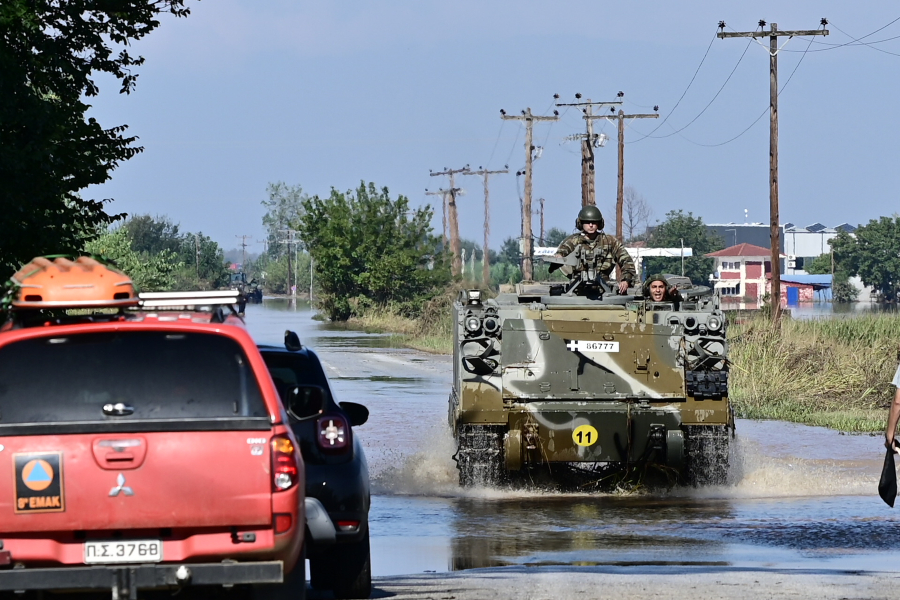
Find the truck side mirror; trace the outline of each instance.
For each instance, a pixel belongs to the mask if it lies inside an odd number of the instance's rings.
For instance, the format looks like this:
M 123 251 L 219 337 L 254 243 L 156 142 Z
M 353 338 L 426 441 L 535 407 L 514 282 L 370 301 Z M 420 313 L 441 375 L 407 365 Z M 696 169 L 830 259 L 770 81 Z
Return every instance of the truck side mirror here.
M 339 404 L 341 408 L 345 413 L 350 421 L 351 426 L 361 426 L 367 422 L 369 415 L 369 411 L 364 405 L 351 402 L 340 402 Z

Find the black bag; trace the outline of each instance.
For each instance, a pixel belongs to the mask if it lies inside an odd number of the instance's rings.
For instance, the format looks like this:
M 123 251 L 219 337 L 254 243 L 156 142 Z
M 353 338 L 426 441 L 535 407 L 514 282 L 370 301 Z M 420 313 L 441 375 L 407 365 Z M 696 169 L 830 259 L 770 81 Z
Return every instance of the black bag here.
M 893 507 L 897 494 L 897 477 L 895 464 L 894 449 L 887 449 L 884 464 L 878 487 L 879 496 L 891 507 Z

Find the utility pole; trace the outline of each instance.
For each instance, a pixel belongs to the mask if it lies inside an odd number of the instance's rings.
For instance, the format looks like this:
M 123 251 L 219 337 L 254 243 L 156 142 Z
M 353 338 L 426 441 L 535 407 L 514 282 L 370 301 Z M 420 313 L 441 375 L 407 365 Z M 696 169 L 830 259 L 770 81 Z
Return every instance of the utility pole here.
M 593 111 L 593 106 L 602 107 L 622 104 L 622 100 L 606 102 L 593 102 L 588 98 L 584 102 L 566 103 L 556 103 L 556 107 L 582 107 L 583 117 L 586 123 L 586 134 L 574 134 L 566 137 L 567 140 L 580 140 L 582 151 L 582 206 L 596 205 L 595 192 L 595 182 L 594 147 L 601 147 L 605 139 L 601 140 L 600 135 L 594 134 L 593 127 L 594 116 Z M 580 100 L 582 96 L 579 92 L 575 94 L 576 100 Z M 559 95 L 555 93 L 554 98 L 558 99 Z
M 430 176 L 441 176 L 445 175 L 449 176 L 450 185 L 448 192 L 444 197 L 449 222 L 450 238 L 450 243 L 452 254 L 451 270 L 453 275 L 457 276 L 461 274 L 461 249 L 459 231 L 456 197 L 461 189 L 454 186 L 454 175 L 458 173 L 464 173 L 470 169 L 467 165 L 460 169 L 445 169 L 439 172 L 430 172 Z
M 287 255 L 288 263 L 287 276 L 288 290 L 294 299 L 296 299 L 296 289 L 297 277 L 294 271 L 294 264 L 296 261 L 292 259 L 292 248 L 294 253 L 296 250 L 296 243 L 294 236 L 298 231 L 291 229 L 285 229 L 283 230 L 279 230 L 280 233 L 284 233 L 288 236 L 287 240 L 279 240 L 279 243 L 288 243 L 288 249 Z
M 241 268 L 242 272 L 245 272 L 246 256 L 247 239 L 252 239 L 252 236 L 246 235 L 237 235 L 234 237 L 241 239 L 242 259 Z M 199 275 L 199 256 L 200 252 L 199 247 L 199 242 L 195 234 L 195 240 L 197 240 L 198 271 L 198 277 Z
M 824 18 L 819 21 L 822 29 L 785 31 L 779 30 L 776 23 L 771 23 L 769 32 L 761 30 L 767 25 L 763 19 L 758 24 L 760 30 L 749 32 L 724 32 L 725 22 L 719 21 L 720 32 L 716 35 L 721 39 L 745 37 L 756 38 L 769 37 L 770 73 L 770 175 L 769 179 L 770 199 L 770 219 L 771 275 L 772 281 L 770 298 L 772 321 L 775 328 L 780 326 L 781 313 L 780 256 L 780 237 L 778 179 L 778 90 L 777 73 L 778 37 L 828 35 L 829 31 L 823 27 L 829 23 Z
M 483 271 L 482 273 L 484 285 L 489 285 L 490 281 L 489 248 L 490 221 L 489 202 L 489 176 L 495 174 L 504 174 L 508 173 L 508 166 L 505 166 L 504 170 L 498 170 L 494 171 L 483 169 L 480 165 L 478 171 L 466 171 L 462 175 L 479 175 L 483 177 L 484 199 L 484 229 L 483 252 Z
M 657 118 L 660 116 L 656 113 L 650 114 L 626 114 L 620 109 L 615 117 L 617 119 L 618 131 L 618 171 L 617 192 L 616 215 L 616 238 L 623 243 L 623 217 L 624 195 L 624 144 L 625 120 L 639 118 Z M 592 119 L 599 118 L 604 118 L 611 119 L 614 117 L 600 116 L 593 116 Z M 621 99 L 624 95 L 624 93 L 620 91 L 617 95 Z M 614 107 L 609 110 L 615 112 Z M 653 108 L 658 111 L 658 106 Z
M 554 116 L 537 116 L 533 115 L 529 106 L 520 116 L 509 116 L 501 108 L 501 118 L 505 120 L 520 120 L 525 122 L 526 128 L 526 139 L 525 143 L 526 155 L 524 197 L 522 207 L 522 232 L 523 242 L 522 273 L 524 281 L 531 281 L 533 277 L 531 214 L 532 174 L 533 158 L 532 154 L 534 149 L 533 140 L 533 126 L 535 121 L 559 121 L 558 111 L 554 111 Z

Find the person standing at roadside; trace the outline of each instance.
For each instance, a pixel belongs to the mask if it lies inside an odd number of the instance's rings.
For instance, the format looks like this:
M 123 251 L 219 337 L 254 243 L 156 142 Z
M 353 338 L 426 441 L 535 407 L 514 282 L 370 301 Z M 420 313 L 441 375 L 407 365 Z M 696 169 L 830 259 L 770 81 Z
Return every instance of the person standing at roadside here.
M 889 450 L 893 447 L 900 447 L 895 438 L 898 422 L 900 419 L 900 367 L 899 365 L 892 382 L 895 387 L 895 392 L 893 400 L 890 407 L 889 412 L 887 427 L 885 435 L 885 445 Z

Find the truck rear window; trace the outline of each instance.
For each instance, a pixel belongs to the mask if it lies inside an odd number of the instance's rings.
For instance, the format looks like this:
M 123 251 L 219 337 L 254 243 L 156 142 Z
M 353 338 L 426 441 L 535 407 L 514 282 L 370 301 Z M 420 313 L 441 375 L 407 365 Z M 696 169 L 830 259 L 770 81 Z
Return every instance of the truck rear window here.
M 132 331 L 109 333 L 90 333 L 23 340 L 0 348 L 0 435 L 36 433 L 33 429 L 52 424 L 54 431 L 111 431 L 258 428 L 268 426 L 268 413 L 252 370 L 240 345 L 229 338 L 211 334 Z

